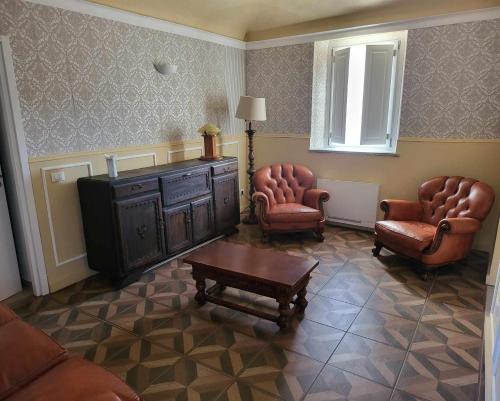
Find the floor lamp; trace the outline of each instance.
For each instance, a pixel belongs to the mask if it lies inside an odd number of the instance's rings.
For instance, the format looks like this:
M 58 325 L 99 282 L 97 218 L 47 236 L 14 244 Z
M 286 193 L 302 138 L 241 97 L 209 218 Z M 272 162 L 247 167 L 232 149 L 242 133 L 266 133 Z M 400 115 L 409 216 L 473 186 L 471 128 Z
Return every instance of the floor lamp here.
M 249 214 L 242 220 L 244 224 L 257 224 L 257 217 L 255 211 L 255 203 L 252 198 L 255 192 L 255 188 L 253 180 L 253 176 L 255 172 L 254 165 L 254 158 L 253 139 L 255 132 L 252 128 L 252 121 L 266 121 L 266 115 L 265 98 L 258 98 L 247 96 L 241 96 L 236 113 L 236 118 L 243 119 L 248 123 L 248 128 L 246 131 L 248 138 L 248 168 L 247 172 L 249 177 Z

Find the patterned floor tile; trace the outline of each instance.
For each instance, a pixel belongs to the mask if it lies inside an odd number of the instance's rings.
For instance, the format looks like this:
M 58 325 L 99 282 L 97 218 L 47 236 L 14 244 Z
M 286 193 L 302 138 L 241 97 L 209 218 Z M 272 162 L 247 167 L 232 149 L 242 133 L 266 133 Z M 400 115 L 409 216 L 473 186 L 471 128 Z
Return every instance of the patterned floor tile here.
M 271 339 L 279 330 L 279 328 L 276 323 L 244 313 L 237 312 L 237 313 L 231 316 L 224 325 L 232 330 L 238 331 L 250 336 L 265 340 Z
M 397 269 L 386 271 L 379 283 L 378 288 L 387 289 L 425 298 L 432 283 L 431 281 L 425 281 L 415 272 L 406 268 L 395 270 Z
M 157 327 L 178 313 L 178 312 L 164 305 L 141 298 L 141 300 L 130 307 L 119 311 L 106 319 L 106 320 L 139 336 L 143 336 L 149 333 L 149 329 Z
M 311 277 L 307 287 L 307 291 L 311 293 L 316 294 L 320 291 L 329 280 L 330 278 L 329 276 L 318 273 L 311 273 Z
M 217 329 L 217 325 L 207 320 L 205 320 L 191 313 L 185 312 L 180 312 L 170 317 L 160 319 L 160 321 L 150 320 L 145 321 L 141 330 L 146 339 L 163 346 L 181 353 L 187 353 L 195 346 L 201 343 L 206 338 Z
M 391 395 L 391 389 L 380 384 L 370 381 L 328 365 L 323 370 L 309 391 L 304 401 L 388 401 Z
M 244 383 L 240 382 L 237 382 L 232 385 L 224 392 L 221 395 L 216 401 L 279 401 L 279 399 L 274 396 L 265 393 Z
M 145 401 L 211 401 L 217 399 L 234 381 L 233 379 L 201 364 L 189 358 L 185 357 L 175 363 L 171 369 L 165 371 L 153 378 L 150 382 L 150 384 L 141 394 Z
M 303 397 L 323 367 L 323 364 L 314 360 L 275 346 L 269 346 L 258 354 L 250 364 L 240 375 L 240 379 L 255 387 L 288 401 L 298 401 Z
M 144 302 L 144 298 L 143 298 L 122 290 L 115 291 L 99 294 L 78 304 L 77 308 L 91 315 L 104 319 L 110 319 L 117 315 L 125 312 L 131 308 L 135 308 L 138 303 Z
M 380 276 L 377 271 L 372 271 L 368 270 L 361 273 L 352 271 L 344 267 L 344 268 L 335 275 L 322 289 L 319 293 L 319 295 L 335 299 L 339 301 L 351 303 L 356 305 L 363 306 L 374 290 Z
M 404 361 L 406 352 L 399 348 L 393 347 L 371 340 L 347 333 L 328 362 L 330 364 L 347 371 L 388 386 L 392 387 L 395 383 Z
M 420 324 L 418 328 L 414 339 L 410 348 L 410 351 L 421 353 L 431 358 L 477 370 L 479 370 L 482 344 L 481 338 L 460 333 L 450 330 L 435 326 Z
M 361 308 L 357 306 L 318 295 L 312 298 L 305 312 L 305 317 L 310 320 L 320 323 L 342 330 L 347 330 L 358 314 Z
M 437 302 L 427 301 L 422 316 L 421 321 L 424 323 L 446 328 L 452 330 L 465 334 L 474 335 L 482 337 L 484 318 L 484 313 L 480 311 L 462 308 L 451 304 L 445 304 Z
M 470 369 L 429 358 L 421 354 L 413 353 L 409 353 L 397 384 L 397 388 L 411 394 L 426 400 L 433 401 L 469 401 L 474 400 L 477 393 L 478 385 L 478 372 Z
M 390 400 L 391 401 L 424 401 L 424 400 L 408 393 L 399 390 L 395 390 Z
M 194 296 L 196 293 L 196 289 L 194 286 L 183 280 L 174 280 L 160 275 L 156 273 L 149 273 L 149 277 L 154 277 L 150 282 L 137 282 L 126 288 L 124 290 L 138 296 L 146 298 L 156 302 L 164 304 L 172 308 L 179 309 L 195 303 Z
M 418 296 L 411 295 L 396 291 L 393 291 L 385 289 L 377 288 L 370 297 L 365 306 L 371 309 L 390 314 L 417 321 L 419 318 L 425 302 L 425 298 Z
M 114 290 L 110 281 L 100 274 L 96 274 L 73 285 L 56 292 L 50 295 L 58 302 L 69 305 L 75 305 L 98 295 L 113 291 Z
M 459 279 L 457 280 L 448 280 L 441 282 L 436 282 L 432 289 L 430 297 L 431 301 L 454 305 L 465 308 L 483 311 L 485 303 L 485 289 L 476 287 L 477 282 L 465 281 Z
M 233 375 L 237 375 L 268 343 L 232 330 L 226 327 L 222 327 L 211 334 L 202 342 L 188 353 L 190 357 L 207 365 L 217 370 Z
M 407 349 L 411 341 L 417 326 L 417 322 L 369 309 L 363 309 L 349 329 L 349 332 L 387 344 L 405 349 Z
M 150 342 L 136 337 L 119 339 L 115 337 L 108 341 L 100 344 L 93 357 L 93 361 L 103 367 L 117 375 L 129 384 L 135 391 L 139 393 L 143 391 L 158 377 L 167 373 L 177 361 L 181 359 L 182 355 Z M 85 355 L 88 356 L 89 352 Z
M 290 331 L 283 333 L 279 332 L 273 337 L 271 341 L 278 346 L 310 357 L 322 362 L 326 362 L 337 346 L 346 332 L 305 319 L 301 321 L 295 320 Z
M 183 263 L 182 258 L 178 258 L 171 261 L 155 270 L 158 274 L 166 277 L 171 279 L 182 280 L 192 280 L 192 266 L 188 264 Z

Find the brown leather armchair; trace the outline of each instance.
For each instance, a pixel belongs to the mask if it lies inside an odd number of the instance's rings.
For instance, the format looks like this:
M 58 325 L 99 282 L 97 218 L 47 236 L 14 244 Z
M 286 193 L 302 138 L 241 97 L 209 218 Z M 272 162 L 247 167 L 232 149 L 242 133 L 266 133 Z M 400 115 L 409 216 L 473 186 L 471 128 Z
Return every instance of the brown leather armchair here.
M 319 241 L 323 241 L 323 235 L 325 219 L 323 208 L 323 203 L 329 200 L 330 196 L 327 191 L 313 188 L 316 184 L 316 180 L 312 172 L 306 166 L 287 164 L 276 164 L 263 167 L 257 170 L 254 176 L 254 184 L 256 189 L 253 198 L 258 207 L 257 215 L 259 224 L 264 233 L 281 232 L 314 231 Z
M 481 222 L 488 214 L 494 201 L 494 192 L 490 186 L 471 178 L 442 176 L 434 178 L 422 184 L 418 192 L 418 201 L 392 200 L 385 200 L 381 202 L 380 207 L 385 213 L 384 220 L 375 223 L 375 246 L 372 252 L 377 257 L 382 247 L 420 262 L 426 270 L 430 271 L 437 267 L 464 259 L 469 252 L 473 241 L 474 235 L 481 227 Z

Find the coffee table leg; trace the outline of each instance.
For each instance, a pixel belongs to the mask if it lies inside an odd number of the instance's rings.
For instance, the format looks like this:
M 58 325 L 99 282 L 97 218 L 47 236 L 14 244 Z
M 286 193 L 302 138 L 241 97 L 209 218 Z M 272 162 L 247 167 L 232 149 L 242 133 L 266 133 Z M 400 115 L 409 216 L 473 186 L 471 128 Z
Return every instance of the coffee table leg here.
M 200 306 L 204 305 L 206 302 L 206 286 L 205 279 L 197 279 L 196 282 L 196 286 L 197 292 L 195 296 L 195 299 Z
M 280 301 L 279 304 L 279 316 L 278 321 L 277 323 L 281 330 L 285 330 L 289 328 L 290 327 L 291 319 L 293 312 L 291 308 L 290 307 L 290 300 L 285 300 L 287 301 Z
M 297 298 L 295 302 L 296 306 L 296 314 L 298 318 L 303 318 L 305 310 L 308 304 L 308 302 L 306 299 L 307 291 L 306 287 L 303 287 L 297 294 Z

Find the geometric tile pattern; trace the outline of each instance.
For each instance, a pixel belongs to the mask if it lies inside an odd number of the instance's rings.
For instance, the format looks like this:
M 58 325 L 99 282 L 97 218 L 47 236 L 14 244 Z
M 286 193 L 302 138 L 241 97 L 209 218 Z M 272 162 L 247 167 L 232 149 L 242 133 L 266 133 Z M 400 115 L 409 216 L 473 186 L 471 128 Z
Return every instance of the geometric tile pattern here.
M 439 361 L 417 353 L 409 353 L 400 377 L 397 384 L 397 388 L 421 398 L 431 401 L 438 401 L 449 400 L 466 401 L 473 400 L 477 396 L 478 384 L 478 372 L 472 369 Z
M 280 332 L 276 323 L 210 303 L 200 307 L 193 301 L 194 283 L 191 277 L 191 267 L 176 259 L 142 276 L 140 280 L 121 290 L 114 290 L 107 280 L 97 275 L 46 297 L 25 297 L 13 305 L 23 318 L 57 340 L 73 354 L 82 356 L 103 366 L 121 377 L 147 400 L 268 401 L 288 400 L 423 401 L 475 401 L 479 390 L 480 358 L 483 318 L 480 301 L 485 291 L 484 282 L 487 260 L 483 254 L 473 253 L 468 260 L 443 269 L 433 281 L 425 282 L 414 270 L 412 263 L 386 251 L 379 259 L 371 255 L 372 239 L 370 234 L 355 230 L 326 226 L 324 243 L 319 243 L 306 234 L 278 235 L 268 244 L 263 244 L 258 226 L 240 226 L 240 231 L 228 240 L 317 259 L 319 263 L 307 294 L 309 303 L 303 320 L 293 319 L 290 331 Z M 246 306 L 276 313 L 276 301 L 235 289 L 227 288 L 221 296 Z
M 327 365 L 316 380 L 304 401 L 331 400 L 376 401 L 388 401 L 391 394 L 391 389 L 376 383 L 333 367 Z
M 407 353 L 402 349 L 390 346 L 371 340 L 347 333 L 328 362 L 329 363 L 339 368 L 388 386 L 392 387 L 395 383 Z
M 324 365 L 321 363 L 311 359 L 275 346 L 269 346 L 260 352 L 239 377 L 244 381 L 253 386 L 266 391 L 282 399 L 292 401 L 299 401 L 305 394 L 314 381 Z
M 460 333 L 445 329 L 440 327 L 420 324 L 412 343 L 410 351 L 417 352 L 442 361 L 479 370 L 482 345 L 481 338 Z
M 364 308 L 357 317 L 349 329 L 351 333 L 390 345 L 402 348 L 407 349 L 412 339 L 417 326 L 417 322 L 365 308 Z

